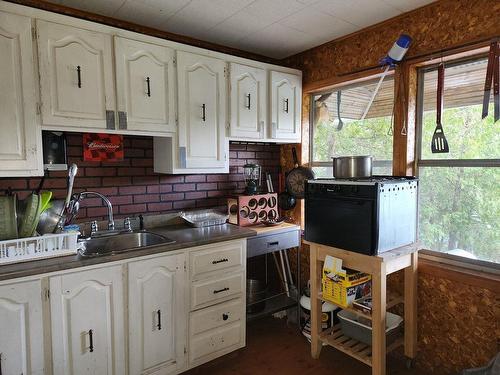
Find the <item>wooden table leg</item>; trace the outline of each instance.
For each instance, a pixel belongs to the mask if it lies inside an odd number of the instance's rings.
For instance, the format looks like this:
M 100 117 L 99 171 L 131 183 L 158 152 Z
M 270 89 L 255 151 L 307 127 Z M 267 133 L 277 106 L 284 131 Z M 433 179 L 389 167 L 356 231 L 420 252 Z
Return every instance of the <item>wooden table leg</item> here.
M 385 375 L 386 371 L 386 337 L 385 333 L 386 325 L 386 273 L 385 264 L 381 263 L 380 271 L 372 275 L 372 347 L 372 375 Z
M 405 355 L 409 358 L 415 358 L 417 351 L 417 282 L 418 276 L 417 272 L 418 264 L 418 252 L 411 254 L 411 266 L 404 269 L 404 325 L 405 323 L 404 349 Z
M 313 245 L 310 248 L 310 270 L 311 292 L 310 301 L 311 299 L 311 356 L 316 359 L 319 358 L 322 347 L 322 343 L 319 339 L 319 335 L 321 332 L 321 314 L 322 306 L 321 301 L 318 297 L 317 293 L 321 290 L 321 279 L 322 269 L 317 256 L 318 248 Z

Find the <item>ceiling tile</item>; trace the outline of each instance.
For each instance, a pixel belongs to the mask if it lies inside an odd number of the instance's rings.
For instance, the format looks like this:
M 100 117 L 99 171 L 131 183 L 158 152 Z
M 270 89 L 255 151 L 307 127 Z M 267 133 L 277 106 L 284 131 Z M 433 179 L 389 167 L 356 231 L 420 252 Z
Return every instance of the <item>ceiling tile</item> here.
M 164 11 L 133 0 L 127 0 L 125 4 L 113 15 L 113 17 L 142 25 L 160 29 L 164 29 L 168 15 Z
M 356 30 L 356 26 L 326 13 L 315 10 L 310 8 L 306 8 L 291 15 L 278 22 L 281 24 L 314 36 L 321 37 L 330 37 L 330 39 L 334 39 L 352 32 Z
M 124 4 L 125 0 L 105 0 L 107 1 L 99 0 L 63 0 L 58 2 L 63 5 L 73 7 L 82 10 L 108 16 L 112 15 L 117 10 Z
M 166 15 L 170 15 L 174 14 L 179 11 L 191 2 L 191 0 L 134 0 L 137 2 L 145 4 L 151 7 L 160 11 Z
M 380 0 L 351 0 L 347 1 L 341 0 L 322 0 L 319 2 L 314 4 L 313 7 L 317 10 L 331 15 L 353 24 L 361 28 L 369 26 L 390 18 L 402 13 L 397 9 Z
M 305 7 L 306 5 L 294 0 L 256 0 L 244 9 L 248 14 L 253 17 L 269 24 L 276 22 L 292 14 Z
M 383 3 L 384 2 L 391 6 L 396 8 L 402 12 L 407 12 L 435 1 L 436 0 L 383 0 Z
M 243 49 L 249 50 L 258 49 L 257 52 L 275 58 L 286 56 L 304 49 L 313 42 L 314 38 L 307 34 L 302 32 L 277 23 L 275 23 L 264 29 L 245 38 L 240 40 L 237 44 Z

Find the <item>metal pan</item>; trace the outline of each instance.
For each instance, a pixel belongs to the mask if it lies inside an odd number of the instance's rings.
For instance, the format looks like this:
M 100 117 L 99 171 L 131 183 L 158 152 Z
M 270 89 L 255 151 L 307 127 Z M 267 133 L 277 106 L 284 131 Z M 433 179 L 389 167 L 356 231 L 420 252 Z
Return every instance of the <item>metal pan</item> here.
M 295 147 L 292 148 L 292 153 L 295 167 L 289 172 L 286 178 L 286 190 L 295 197 L 299 199 L 303 199 L 305 195 L 305 183 L 307 180 L 311 180 L 315 178 L 314 172 L 310 168 L 299 166 L 297 155 Z

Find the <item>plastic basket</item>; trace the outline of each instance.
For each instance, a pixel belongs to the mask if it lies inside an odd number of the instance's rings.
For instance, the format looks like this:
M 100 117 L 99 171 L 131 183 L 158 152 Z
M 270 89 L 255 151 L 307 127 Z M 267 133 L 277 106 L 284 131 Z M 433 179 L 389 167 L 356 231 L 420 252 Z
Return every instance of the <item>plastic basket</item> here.
M 14 263 L 39 259 L 76 254 L 78 249 L 77 244 L 78 232 L 66 232 L 68 233 L 55 234 L 2 241 L 0 241 L 0 264 Z

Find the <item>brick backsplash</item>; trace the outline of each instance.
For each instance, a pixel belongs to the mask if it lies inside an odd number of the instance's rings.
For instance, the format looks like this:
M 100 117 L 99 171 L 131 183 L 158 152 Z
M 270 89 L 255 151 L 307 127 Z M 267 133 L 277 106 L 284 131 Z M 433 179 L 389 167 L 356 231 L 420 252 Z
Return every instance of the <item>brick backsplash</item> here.
M 249 162 L 260 164 L 264 173 L 268 172 L 272 173 L 274 186 L 277 187 L 280 159 L 280 146 L 275 144 L 262 144 L 235 142 L 230 144 L 230 174 L 167 175 L 153 173 L 153 139 L 150 137 L 124 136 L 125 159 L 119 162 L 88 162 L 82 160 L 82 133 L 67 134 L 67 146 L 68 162 L 78 164 L 78 173 L 74 183 L 74 192 L 89 190 L 97 191 L 107 196 L 113 204 L 114 214 L 118 217 L 132 216 L 138 214 L 155 214 L 197 208 L 208 208 L 226 204 L 226 198 L 236 193 L 241 193 L 245 185 L 242 166 Z M 24 199 L 39 185 L 40 177 L 32 178 L 0 178 L 0 190 L 10 189 L 18 195 L 19 199 Z M 99 198 L 87 198 L 82 203 L 77 221 L 86 221 L 92 219 L 103 219 L 107 211 Z M 48 173 L 43 190 L 52 190 L 55 198 L 65 198 L 67 171 L 54 171 Z

